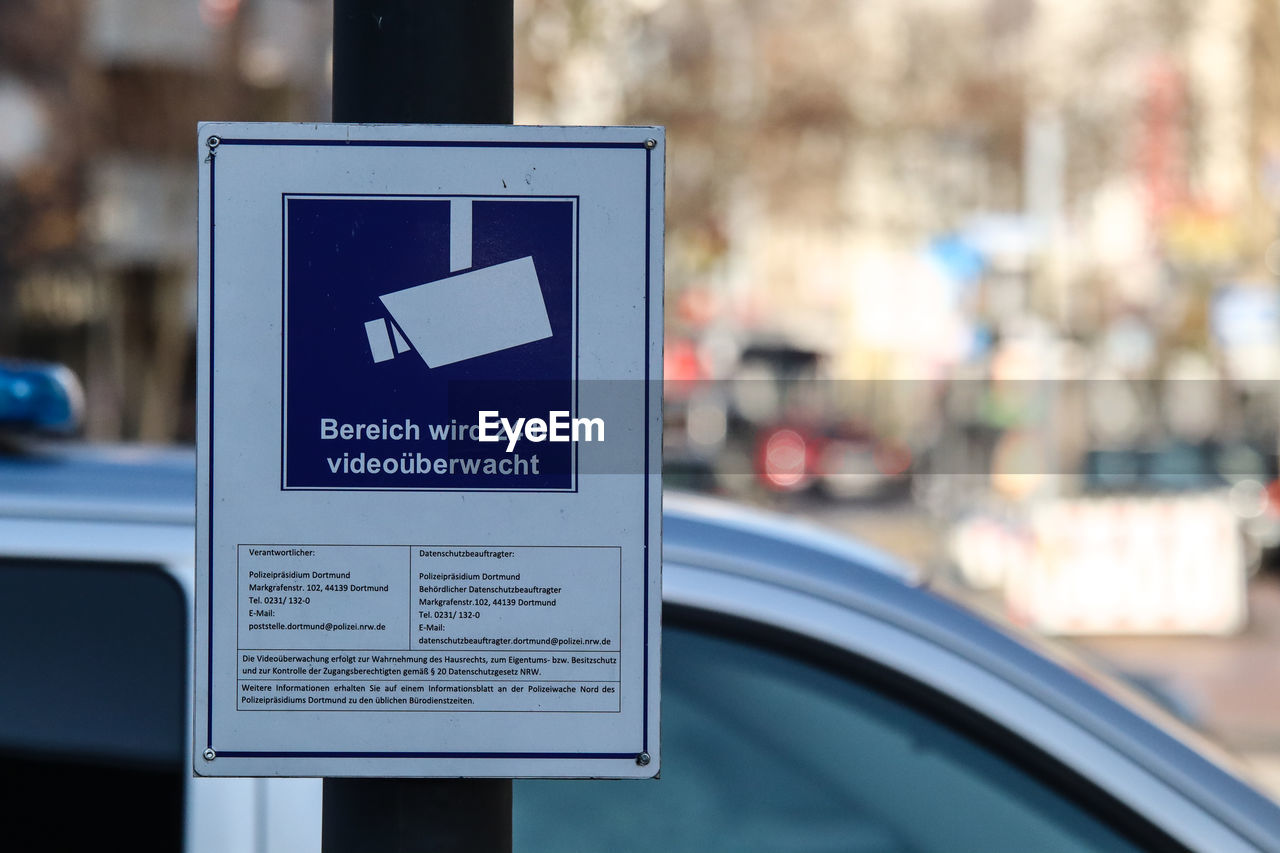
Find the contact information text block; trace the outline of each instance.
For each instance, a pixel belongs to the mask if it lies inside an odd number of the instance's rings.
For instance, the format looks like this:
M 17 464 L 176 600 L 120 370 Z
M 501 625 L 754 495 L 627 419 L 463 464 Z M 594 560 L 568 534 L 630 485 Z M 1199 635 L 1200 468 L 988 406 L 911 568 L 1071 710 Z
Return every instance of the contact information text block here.
M 614 547 L 355 545 L 245 545 L 238 546 L 238 710 L 391 710 L 618 712 L 620 683 L 620 549 Z

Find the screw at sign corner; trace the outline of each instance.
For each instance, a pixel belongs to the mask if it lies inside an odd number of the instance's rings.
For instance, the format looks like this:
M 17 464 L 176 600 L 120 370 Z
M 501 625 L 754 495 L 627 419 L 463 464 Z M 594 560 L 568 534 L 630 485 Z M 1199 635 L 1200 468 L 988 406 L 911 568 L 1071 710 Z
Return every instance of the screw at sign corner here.
M 214 749 L 210 747 L 204 750 L 203 755 L 204 760 L 209 761 L 213 761 L 216 757 L 216 753 Z
M 646 752 L 642 752 L 636 756 L 636 764 L 643 767 L 649 765 L 651 761 L 651 756 Z
M 645 140 L 644 145 L 646 149 L 654 149 L 657 144 L 657 140 L 653 138 L 649 138 Z
M 215 135 L 212 135 L 207 138 L 206 142 L 209 149 L 216 149 L 221 144 L 221 140 L 219 136 Z

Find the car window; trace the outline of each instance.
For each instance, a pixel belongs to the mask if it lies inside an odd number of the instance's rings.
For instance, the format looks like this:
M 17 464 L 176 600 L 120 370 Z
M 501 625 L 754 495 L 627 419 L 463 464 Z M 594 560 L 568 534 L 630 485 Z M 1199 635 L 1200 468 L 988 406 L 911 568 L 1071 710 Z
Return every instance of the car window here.
M 851 851 L 858 853 L 1067 853 L 1136 851 L 1142 849 L 1033 774 L 922 710 L 842 673 L 760 645 L 685 627 L 667 627 L 663 637 L 663 768 L 660 782 L 523 781 L 514 785 L 514 830 L 517 851 Z
M 176 581 L 157 566 L 0 558 L 0 721 L 0 776 L 9 782 L 5 803 L 18 825 L 36 833 L 42 850 L 88 850 L 101 848 L 103 839 L 116 839 L 133 851 L 180 849 L 182 837 L 186 728 L 187 617 L 184 593 Z

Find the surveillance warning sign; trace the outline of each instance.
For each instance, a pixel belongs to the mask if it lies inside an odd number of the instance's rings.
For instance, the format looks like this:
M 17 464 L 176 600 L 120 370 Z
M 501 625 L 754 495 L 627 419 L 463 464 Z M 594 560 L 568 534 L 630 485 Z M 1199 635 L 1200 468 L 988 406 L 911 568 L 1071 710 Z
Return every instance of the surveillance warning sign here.
M 213 776 L 651 777 L 660 769 L 659 721 L 663 134 L 661 128 L 608 128 L 208 124 L 200 126 L 199 382 L 194 773 Z
M 289 194 L 283 198 L 285 231 L 283 488 L 564 490 L 574 488 L 573 424 L 576 382 L 577 197 L 342 197 Z M 538 440 L 492 441 L 481 435 L 481 411 L 511 423 L 554 417 L 568 427 Z M 604 423 L 597 419 L 590 438 L 604 440 Z

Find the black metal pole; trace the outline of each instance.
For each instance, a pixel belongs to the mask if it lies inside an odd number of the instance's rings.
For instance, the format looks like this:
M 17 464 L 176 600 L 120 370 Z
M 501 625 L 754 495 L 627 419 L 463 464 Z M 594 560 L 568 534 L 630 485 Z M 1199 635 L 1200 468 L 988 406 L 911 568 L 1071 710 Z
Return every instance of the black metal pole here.
M 510 851 L 512 790 L 510 779 L 326 779 L 323 784 L 322 833 L 322 853 L 445 853 Z
M 334 122 L 508 124 L 513 120 L 513 23 L 512 0 L 334 0 L 333 100 L 332 113 Z
M 437 123 L 510 124 L 513 118 L 513 0 L 334 0 L 333 121 L 356 123 Z M 510 779 L 324 779 L 321 853 L 510 853 L 512 789 Z

